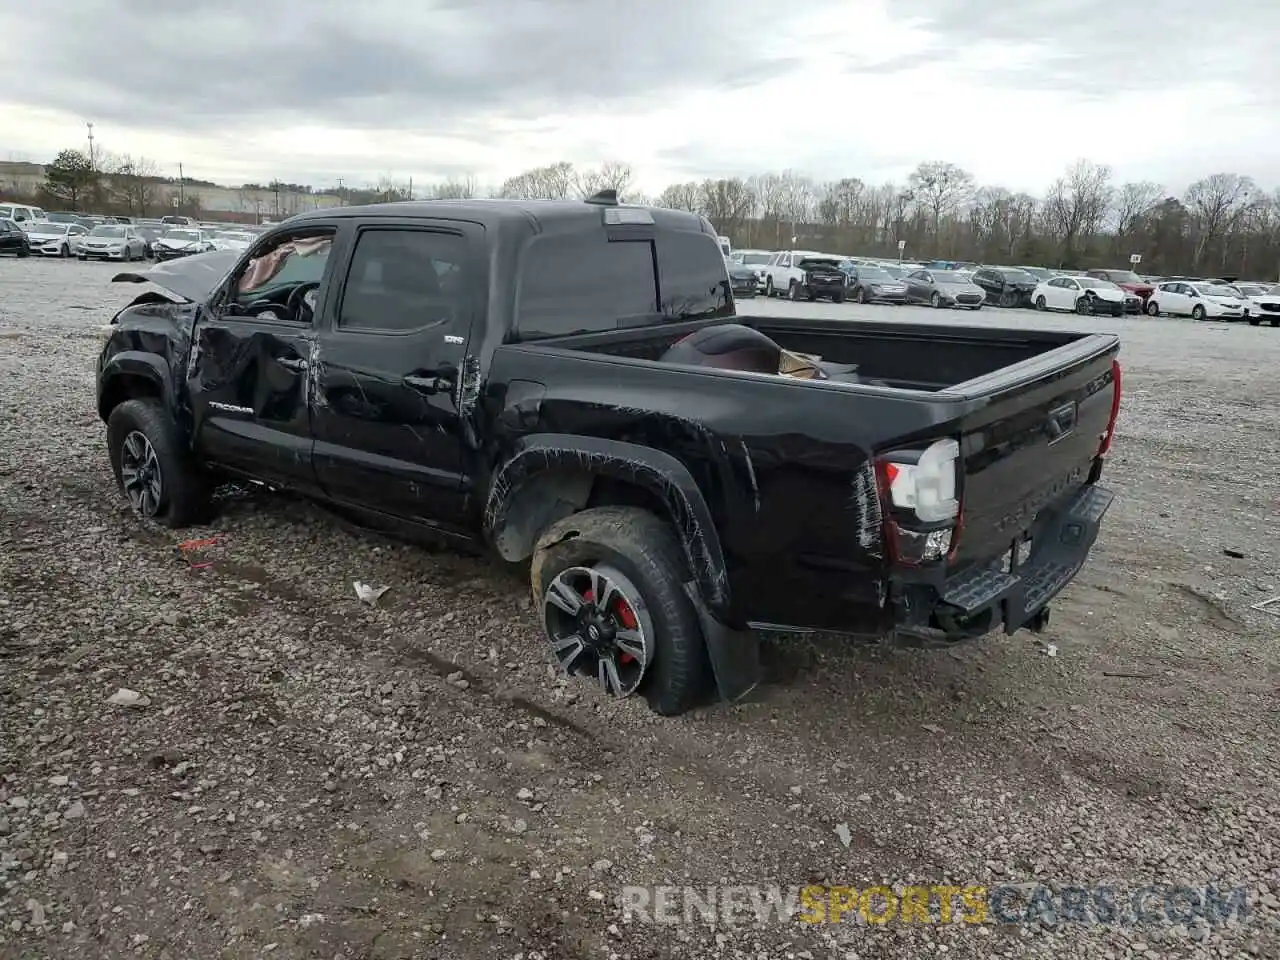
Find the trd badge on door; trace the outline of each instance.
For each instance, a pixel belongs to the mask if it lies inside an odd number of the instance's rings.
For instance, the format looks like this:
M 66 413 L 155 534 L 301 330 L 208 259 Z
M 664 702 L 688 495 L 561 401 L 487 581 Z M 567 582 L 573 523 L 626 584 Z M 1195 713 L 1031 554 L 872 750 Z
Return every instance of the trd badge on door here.
M 462 345 L 465 341 L 464 337 L 456 335 L 444 335 L 443 339 L 446 344 L 457 345 Z

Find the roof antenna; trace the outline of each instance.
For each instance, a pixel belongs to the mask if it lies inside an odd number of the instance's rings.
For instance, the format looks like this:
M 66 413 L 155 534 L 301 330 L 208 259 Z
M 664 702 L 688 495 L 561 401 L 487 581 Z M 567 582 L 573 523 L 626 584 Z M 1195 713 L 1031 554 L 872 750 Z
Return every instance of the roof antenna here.
M 591 196 L 586 198 L 584 202 L 591 204 L 613 206 L 617 206 L 619 202 L 617 189 L 607 188 L 600 190 Z

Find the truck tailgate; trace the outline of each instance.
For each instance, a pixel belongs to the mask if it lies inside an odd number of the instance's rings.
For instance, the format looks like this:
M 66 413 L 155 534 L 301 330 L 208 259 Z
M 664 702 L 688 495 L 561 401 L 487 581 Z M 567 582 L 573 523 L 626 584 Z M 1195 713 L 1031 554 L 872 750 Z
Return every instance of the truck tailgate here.
M 960 385 L 946 392 L 984 400 L 963 417 L 959 425 L 963 469 L 961 530 L 953 563 L 958 567 L 1007 554 L 1015 540 L 1021 539 L 1042 509 L 1074 493 L 1087 482 L 1112 418 L 1113 403 L 1118 397 L 1118 338 L 1100 335 L 1088 337 L 1048 353 Z

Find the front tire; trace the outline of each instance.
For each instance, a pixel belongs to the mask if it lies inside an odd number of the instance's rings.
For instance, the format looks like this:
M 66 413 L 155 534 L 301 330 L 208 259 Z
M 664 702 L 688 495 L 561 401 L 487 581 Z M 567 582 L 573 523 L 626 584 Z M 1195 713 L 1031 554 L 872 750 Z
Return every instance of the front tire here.
M 1247 319 L 1250 326 L 1260 326 L 1261 322 L 1261 317 L 1251 317 Z M 1273 325 L 1277 321 L 1272 321 Z
M 942 301 L 939 293 L 935 291 L 930 298 L 930 304 L 935 309 L 940 309 L 942 306 Z
M 1149 300 L 1145 307 L 1145 311 L 1147 315 L 1153 318 L 1159 317 L 1160 313 L 1158 303 L 1154 300 Z
M 776 293 L 771 276 L 766 279 L 765 290 L 765 294 L 766 298 L 775 298 Z
M 855 294 L 855 298 L 856 302 L 862 305 L 867 304 L 868 300 L 865 288 L 858 287 Z
M 59 250 L 59 257 L 64 259 L 70 257 L 70 250 L 68 244 L 63 244 Z
M 571 674 L 592 677 L 608 695 L 621 698 L 638 691 L 658 715 L 670 716 L 686 712 L 706 693 L 710 664 L 697 614 L 683 586 L 688 574 L 683 553 L 670 524 L 644 509 L 629 507 L 603 507 L 586 510 L 556 522 L 540 536 L 529 571 L 534 599 L 542 613 L 545 635 L 559 666 Z M 597 607 L 596 587 L 606 593 L 604 609 Z
M 799 292 L 798 285 L 795 281 L 791 281 L 788 290 L 788 299 L 792 301 L 799 301 Z
M 158 400 L 149 398 L 127 400 L 115 407 L 108 418 L 107 434 L 108 448 L 116 481 L 134 512 L 163 526 L 177 528 L 208 520 L 211 509 L 211 485 L 179 438 L 177 428 Z
M 1205 307 L 1201 304 L 1197 304 L 1193 309 L 1191 314 L 1192 319 L 1198 322 L 1206 319 L 1207 313 Z

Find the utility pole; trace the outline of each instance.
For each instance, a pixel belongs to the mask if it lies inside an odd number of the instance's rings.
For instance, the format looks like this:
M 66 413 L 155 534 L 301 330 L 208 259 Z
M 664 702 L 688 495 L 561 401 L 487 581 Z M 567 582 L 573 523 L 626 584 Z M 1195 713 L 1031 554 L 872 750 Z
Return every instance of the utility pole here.
M 93 122 L 86 122 L 88 134 L 88 140 L 89 156 L 91 171 L 96 172 L 96 162 L 94 145 Z
M 408 187 L 408 198 L 410 201 L 414 200 L 413 179 L 414 178 L 410 177 Z
M 179 162 L 179 176 L 178 180 L 179 190 L 179 206 L 185 206 L 184 177 L 183 164 Z
M 337 177 L 337 191 L 340 205 L 345 206 L 345 200 L 343 194 L 344 179 L 341 177 Z

